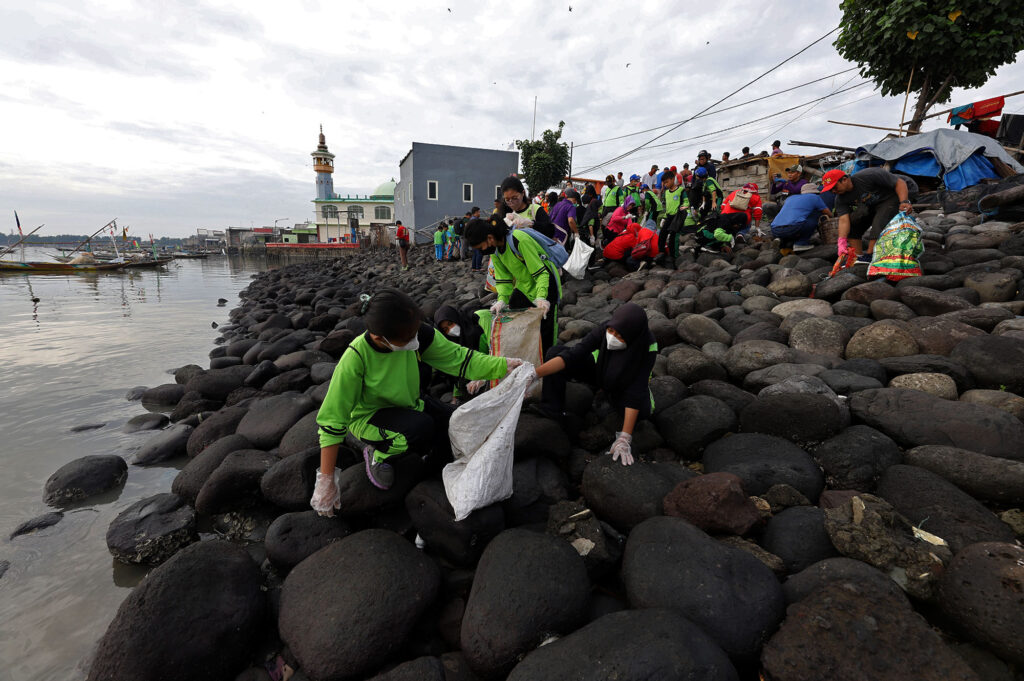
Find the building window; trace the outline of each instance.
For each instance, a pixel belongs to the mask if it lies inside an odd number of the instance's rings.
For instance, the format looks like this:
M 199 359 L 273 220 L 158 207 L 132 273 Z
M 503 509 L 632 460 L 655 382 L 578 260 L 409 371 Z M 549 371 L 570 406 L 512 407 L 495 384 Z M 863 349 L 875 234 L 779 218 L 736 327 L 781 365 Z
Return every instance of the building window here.
M 321 212 L 322 216 L 325 221 L 327 220 L 336 219 L 338 215 L 338 211 L 336 206 L 332 205 L 326 205 L 322 207 Z
M 362 220 L 364 216 L 364 208 L 361 206 L 355 205 L 349 207 L 348 212 L 350 218 L 353 219 Z
M 463 183 L 463 202 L 468 203 L 472 203 L 473 199 L 473 184 Z
M 427 200 L 438 200 L 438 181 L 427 181 Z
M 502 198 L 502 194 L 500 185 L 496 185 L 495 188 L 495 200 L 501 200 Z
M 375 220 L 391 220 L 391 211 L 390 207 L 386 206 L 376 206 L 374 209 L 374 216 Z

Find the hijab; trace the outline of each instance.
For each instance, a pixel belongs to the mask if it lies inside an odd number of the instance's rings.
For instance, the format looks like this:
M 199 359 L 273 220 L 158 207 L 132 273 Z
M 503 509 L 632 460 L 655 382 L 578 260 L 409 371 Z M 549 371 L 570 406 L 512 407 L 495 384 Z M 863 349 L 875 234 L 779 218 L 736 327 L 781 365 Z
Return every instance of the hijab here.
M 627 346 L 624 350 L 608 351 L 606 340 L 602 340 L 597 363 L 603 386 L 606 390 L 617 391 L 625 390 L 637 377 L 638 372 L 642 371 L 655 338 L 649 329 L 647 316 L 644 310 L 634 303 L 626 303 L 616 309 L 610 320 L 603 325 L 603 331 L 612 328 L 621 335 Z
M 483 332 L 475 315 L 467 314 L 450 305 L 443 305 L 434 314 L 434 325 L 440 331 L 442 322 L 448 321 L 460 326 L 461 333 L 459 337 L 444 336 L 449 340 L 461 346 L 478 351 L 480 338 Z

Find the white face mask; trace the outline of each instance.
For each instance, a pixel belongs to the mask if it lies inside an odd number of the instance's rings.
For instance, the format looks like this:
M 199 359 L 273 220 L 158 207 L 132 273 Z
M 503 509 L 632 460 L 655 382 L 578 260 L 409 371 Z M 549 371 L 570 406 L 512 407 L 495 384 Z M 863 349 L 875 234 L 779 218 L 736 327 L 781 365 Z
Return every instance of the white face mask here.
M 606 332 L 606 336 L 607 346 L 609 350 L 621 350 L 627 347 L 626 343 L 615 336 L 610 332 Z
M 419 349 L 419 343 L 418 336 L 413 338 L 414 339 L 405 345 L 397 346 L 393 344 L 385 337 L 381 336 L 386 344 L 391 350 L 396 352 L 403 351 L 414 351 Z
M 454 337 L 461 337 L 461 327 L 456 324 L 451 327 L 447 335 Z

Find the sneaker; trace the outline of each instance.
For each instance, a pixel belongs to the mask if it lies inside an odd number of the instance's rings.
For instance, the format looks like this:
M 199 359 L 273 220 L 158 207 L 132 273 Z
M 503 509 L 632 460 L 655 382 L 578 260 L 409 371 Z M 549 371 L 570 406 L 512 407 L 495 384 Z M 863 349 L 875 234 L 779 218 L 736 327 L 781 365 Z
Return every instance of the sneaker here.
M 872 254 L 868 253 L 861 253 L 857 258 L 857 263 L 872 263 Z
M 367 475 L 370 482 L 379 489 L 383 490 L 387 490 L 393 485 L 394 479 L 394 470 L 392 466 L 384 462 L 376 462 L 374 458 L 375 451 L 372 446 L 366 446 L 363 450 L 363 456 Z

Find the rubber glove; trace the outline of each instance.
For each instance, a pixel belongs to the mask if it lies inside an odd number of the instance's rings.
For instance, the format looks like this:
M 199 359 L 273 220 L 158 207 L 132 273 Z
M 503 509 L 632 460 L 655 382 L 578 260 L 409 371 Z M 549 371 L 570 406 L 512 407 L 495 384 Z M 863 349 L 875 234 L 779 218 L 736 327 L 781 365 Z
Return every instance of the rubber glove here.
M 332 476 L 325 476 L 318 467 L 316 474 L 316 481 L 313 495 L 310 502 L 311 507 L 321 516 L 333 518 L 335 509 L 340 509 L 340 495 L 338 487 L 338 481 L 341 470 L 336 468 Z
M 467 390 L 470 394 L 474 395 L 478 393 L 489 382 L 486 380 L 474 380 L 467 383 Z
M 622 432 L 616 432 L 617 438 L 610 448 L 610 452 L 614 461 L 619 460 L 625 466 L 631 465 L 634 461 L 631 451 L 631 445 L 632 435 Z
M 551 306 L 550 302 L 545 299 L 538 299 L 533 302 L 534 306 L 543 311 L 543 315 L 542 318 L 546 319 L 550 310 Z
M 846 237 L 841 237 L 838 239 L 837 250 L 837 255 L 841 256 L 845 255 L 849 249 L 848 240 Z
M 506 303 L 499 299 L 490 307 L 490 312 L 494 315 L 499 315 L 502 311 L 508 307 Z
M 508 373 L 510 373 L 517 368 L 523 364 L 523 360 L 516 358 L 512 357 L 510 358 L 506 358 L 507 368 Z

